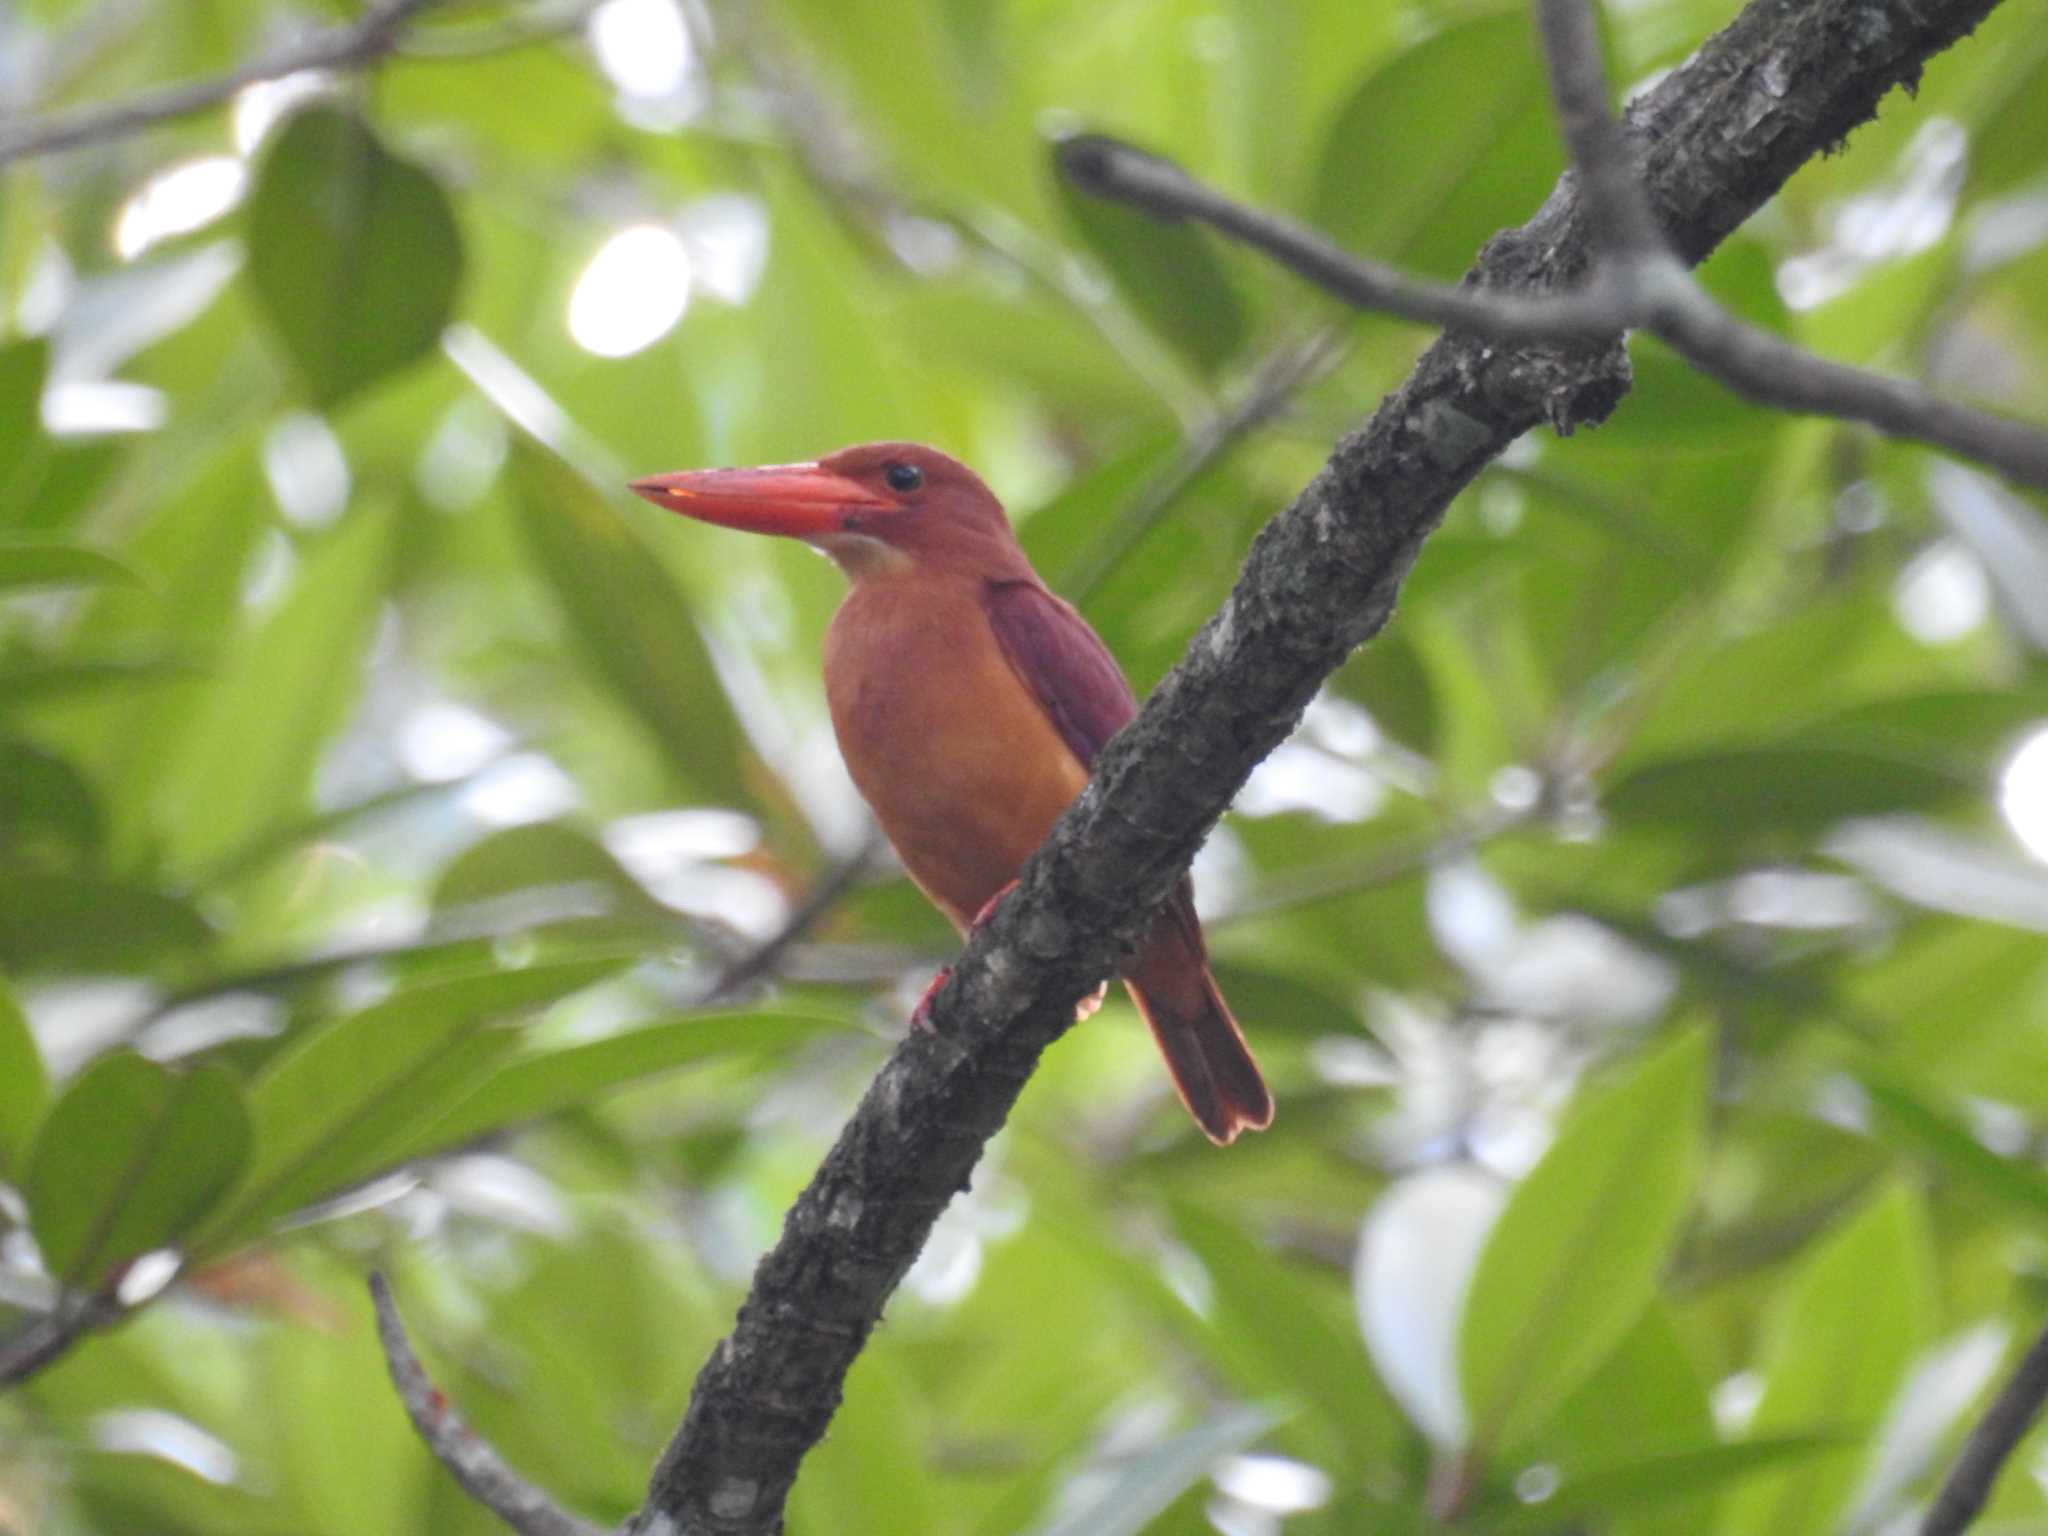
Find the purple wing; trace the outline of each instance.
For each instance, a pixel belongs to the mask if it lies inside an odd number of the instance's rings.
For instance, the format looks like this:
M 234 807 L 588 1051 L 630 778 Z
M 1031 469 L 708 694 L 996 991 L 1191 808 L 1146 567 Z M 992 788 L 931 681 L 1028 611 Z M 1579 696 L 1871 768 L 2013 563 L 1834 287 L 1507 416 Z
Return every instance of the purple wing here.
M 1116 662 L 1100 638 L 1073 607 L 1034 582 L 1012 581 L 990 584 L 985 597 L 991 624 L 1010 664 L 1047 713 L 1076 757 L 1085 767 L 1136 711 L 1135 697 Z

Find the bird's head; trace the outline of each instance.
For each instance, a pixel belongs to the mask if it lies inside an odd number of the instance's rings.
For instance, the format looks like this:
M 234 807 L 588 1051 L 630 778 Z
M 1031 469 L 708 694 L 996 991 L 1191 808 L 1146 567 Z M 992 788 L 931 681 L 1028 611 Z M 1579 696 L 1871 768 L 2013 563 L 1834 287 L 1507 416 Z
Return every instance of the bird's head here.
M 1000 503 L 972 470 L 944 453 L 917 443 L 887 442 L 847 448 L 816 461 L 756 468 L 683 471 L 633 481 L 631 489 L 656 505 L 717 525 L 801 539 L 824 551 L 855 578 L 942 567 L 1005 575 L 1022 557 Z

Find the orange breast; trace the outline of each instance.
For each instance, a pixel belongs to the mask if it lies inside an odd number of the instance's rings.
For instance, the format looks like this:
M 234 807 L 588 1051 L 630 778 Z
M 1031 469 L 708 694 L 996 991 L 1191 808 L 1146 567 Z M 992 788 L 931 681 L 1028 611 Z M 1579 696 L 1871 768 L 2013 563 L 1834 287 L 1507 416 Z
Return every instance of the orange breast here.
M 982 609 L 979 583 L 970 578 L 911 574 L 858 579 L 829 630 L 824 654 L 827 693 L 838 741 L 852 777 L 919 886 L 962 929 L 1014 875 L 1086 783 L 1087 774 L 1007 661 Z

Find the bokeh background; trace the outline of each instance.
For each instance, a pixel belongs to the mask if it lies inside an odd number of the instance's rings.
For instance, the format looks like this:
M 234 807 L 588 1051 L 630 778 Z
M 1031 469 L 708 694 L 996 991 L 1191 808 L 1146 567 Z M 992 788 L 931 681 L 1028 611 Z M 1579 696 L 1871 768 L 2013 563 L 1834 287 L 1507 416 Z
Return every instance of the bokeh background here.
M 1431 0 L 454 1 L 414 17 L 376 69 L 290 74 L 171 123 L 0 168 L 0 1333 L 94 1291 L 135 1310 L 0 1398 L 0 1530 L 27 1535 L 489 1532 L 403 1424 L 369 1331 L 363 1272 L 384 1265 L 441 1384 L 520 1467 L 594 1519 L 626 1514 L 765 1243 L 953 940 L 870 837 L 823 717 L 817 650 L 842 579 L 805 548 L 684 524 L 622 495 L 632 474 L 797 458 L 877 436 L 930 440 L 982 468 L 1050 583 L 1081 604 L 1144 692 L 1226 592 L 1247 541 L 1407 368 L 1426 334 L 1337 309 L 1236 250 L 1063 191 L 1047 149 L 1079 127 L 1124 134 L 1369 252 L 1444 278 L 1541 201 L 1563 160 L 1521 11 Z M 1635 393 L 1597 433 L 1525 440 L 1451 509 L 1385 633 L 1340 672 L 1208 844 L 1196 872 L 1221 977 L 1279 1093 L 1277 1126 L 1220 1153 L 1193 1131 L 1121 1000 L 1056 1047 L 869 1346 L 791 1507 L 796 1535 L 1537 1530 L 1792 1536 L 1900 1529 L 2048 1298 L 2048 530 L 2040 500 L 1923 450 L 1752 408 L 1637 342 Z M 2013 0 L 1719 251 L 1705 278 L 1731 307 L 1818 350 L 2048 419 L 2048 29 Z M 0 88 L 11 123 L 230 69 L 359 12 L 258 0 L 0 0 Z M 1735 11 L 1726 0 L 1630 0 L 1605 16 L 1616 75 L 1633 87 L 1672 67 Z M 1996 1530 L 2048 1532 L 2039 1435 L 1999 1488 Z M 846 892 L 764 969 L 748 958 L 866 849 Z

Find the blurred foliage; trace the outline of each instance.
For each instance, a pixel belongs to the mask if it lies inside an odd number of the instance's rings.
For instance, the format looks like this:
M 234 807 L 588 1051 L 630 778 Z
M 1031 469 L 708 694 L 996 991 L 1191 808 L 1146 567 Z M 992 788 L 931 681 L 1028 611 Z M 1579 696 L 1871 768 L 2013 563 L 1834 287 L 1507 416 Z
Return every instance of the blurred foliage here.
M 361 1275 L 388 1266 L 437 1377 L 516 1463 L 593 1519 L 627 1512 L 780 1214 L 873 1071 L 950 934 L 896 872 L 880 867 L 781 958 L 778 979 L 719 996 L 726 976 L 866 835 L 824 724 L 816 654 L 841 578 L 803 549 L 676 523 L 621 494 L 630 473 L 795 458 L 881 435 L 933 440 L 985 469 L 1031 550 L 1149 688 L 1228 589 L 1246 541 L 1413 360 L 1414 328 L 1346 315 L 1208 235 L 1077 202 L 1049 174 L 1048 137 L 1081 126 L 1132 136 L 1236 191 L 1439 276 L 1539 204 L 1562 161 L 1524 18 L 1470 0 L 796 0 L 708 11 L 676 0 L 463 0 L 428 14 L 373 76 L 252 88 L 231 105 L 0 174 L 0 1336 L 77 1287 L 135 1311 L 0 1400 L 0 1530 L 27 1534 L 491 1531 L 414 1441 L 381 1376 Z M 793 1533 L 1601 1531 L 1624 1535 L 1881 1530 L 1923 1500 L 1997 1372 L 2048 1311 L 2048 747 L 2048 564 L 2042 504 L 1920 450 L 1752 408 L 1641 343 L 1635 394 L 1596 434 L 1523 442 L 1451 509 L 1386 635 L 1345 666 L 1198 866 L 1220 973 L 1278 1090 L 1278 1125 L 1222 1154 L 1200 1141 L 1120 1002 L 1055 1049 L 867 1351 L 794 1497 Z M 2012 3 L 1786 191 L 1705 269 L 1724 302 L 1790 337 L 2041 420 L 2048 412 L 2048 31 Z M 52 111 L 234 66 L 347 4 L 0 2 L 13 111 Z M 1625 80 L 1668 70 L 1733 13 L 1732 0 L 1647 0 L 1607 18 Z M 1218 452 L 1181 455 L 1317 336 L 1335 362 Z M 1997 1530 L 2048 1531 L 2039 1432 L 1997 1491 Z

